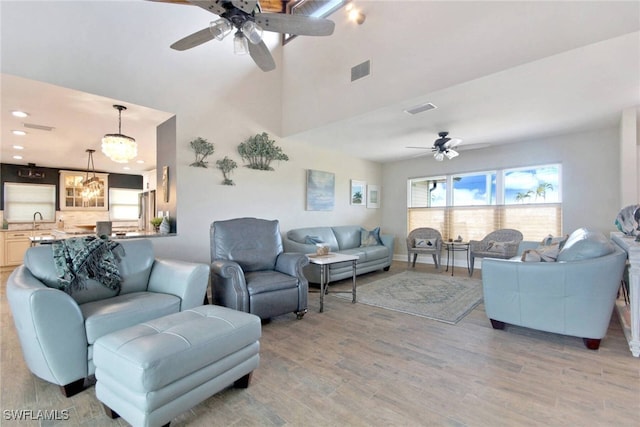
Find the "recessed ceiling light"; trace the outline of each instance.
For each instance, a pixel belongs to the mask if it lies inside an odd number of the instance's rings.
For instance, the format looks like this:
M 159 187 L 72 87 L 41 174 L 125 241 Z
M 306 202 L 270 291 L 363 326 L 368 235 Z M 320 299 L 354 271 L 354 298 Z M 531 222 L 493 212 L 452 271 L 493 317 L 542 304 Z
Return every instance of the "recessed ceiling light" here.
M 23 159 L 23 157 L 19 155 L 15 155 L 14 154 L 13 159 L 19 160 Z
M 126 166 L 122 168 L 124 169 L 122 170 L 128 170 L 132 169 L 128 166 Z
M 29 116 L 29 114 L 25 112 L 17 110 L 14 110 L 10 113 L 14 116 L 17 117 L 24 118 Z
M 26 132 L 25 131 L 17 130 L 12 130 L 12 133 L 15 135 L 21 136 L 25 136 L 26 134 Z
M 24 148 L 23 146 L 17 145 L 13 145 L 13 148 L 17 150 L 23 150 Z
M 144 160 L 137 160 L 136 163 L 141 164 L 145 163 L 144 162 Z

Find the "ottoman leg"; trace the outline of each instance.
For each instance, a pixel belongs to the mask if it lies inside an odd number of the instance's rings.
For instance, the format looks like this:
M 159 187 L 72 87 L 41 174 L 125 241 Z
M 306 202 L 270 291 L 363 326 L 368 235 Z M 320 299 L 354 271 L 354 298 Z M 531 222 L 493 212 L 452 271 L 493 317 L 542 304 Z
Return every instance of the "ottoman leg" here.
M 234 383 L 234 387 L 237 388 L 248 388 L 248 387 L 250 383 L 252 372 L 250 372 L 241 378 L 235 381 Z
M 114 411 L 109 407 L 105 404 L 103 404 L 103 407 L 106 415 L 112 419 L 116 419 L 120 417 L 120 415 Z

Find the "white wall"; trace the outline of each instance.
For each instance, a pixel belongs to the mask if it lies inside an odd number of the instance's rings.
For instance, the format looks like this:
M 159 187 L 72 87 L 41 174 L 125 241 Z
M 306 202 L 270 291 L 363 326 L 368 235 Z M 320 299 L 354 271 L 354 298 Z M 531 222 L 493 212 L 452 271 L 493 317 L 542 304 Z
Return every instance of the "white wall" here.
M 623 110 L 620 121 L 620 191 L 622 206 L 626 206 L 636 204 L 640 201 L 640 174 L 638 170 L 640 155 L 640 151 L 638 147 L 640 140 L 640 122 L 639 118 L 640 114 L 640 107 L 634 107 Z
M 486 149 L 465 151 L 462 145 L 460 156 L 450 161 L 436 162 L 431 155 L 383 165 L 383 184 L 387 191 L 383 194 L 382 209 L 382 221 L 385 231 L 396 235 L 396 254 L 407 254 L 404 239 L 407 233 L 407 179 L 417 177 L 490 170 L 514 167 L 558 163 L 562 165 L 563 233 L 569 233 L 580 227 L 591 227 L 607 233 L 615 230 L 614 221 L 621 207 L 619 191 L 619 129 L 604 130 L 549 137 L 537 140 L 522 141 Z

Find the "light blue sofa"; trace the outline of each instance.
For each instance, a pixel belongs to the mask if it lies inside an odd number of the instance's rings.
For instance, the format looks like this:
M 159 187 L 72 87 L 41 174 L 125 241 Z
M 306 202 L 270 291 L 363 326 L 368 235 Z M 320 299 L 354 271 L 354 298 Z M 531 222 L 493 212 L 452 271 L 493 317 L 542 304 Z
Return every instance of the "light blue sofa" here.
M 626 262 L 626 253 L 601 233 L 581 228 L 572 233 L 559 253 L 557 262 L 522 262 L 518 256 L 508 260 L 488 258 L 483 259 L 482 278 L 486 314 L 495 329 L 504 329 L 506 323 L 544 331 L 583 338 L 588 349 L 598 349 L 602 338 L 606 335 Z M 520 250 L 535 248 L 538 243 L 525 241 L 520 244 Z
M 99 338 L 110 333 L 147 321 L 202 305 L 209 280 L 209 265 L 155 259 L 152 244 L 147 238 L 121 241 L 124 254 L 118 263 L 122 279 L 120 292 L 105 287 L 92 279 L 87 279 L 86 288 L 68 294 L 58 289 L 58 279 L 51 245 L 36 246 L 27 250 L 24 259 L 24 264 L 13 271 L 7 281 L 7 297 L 26 363 L 31 372 L 44 380 L 61 386 L 61 391 L 68 397 L 82 390 L 85 378 L 94 374 L 93 353 L 93 344 Z
M 316 253 L 317 246 L 310 242 L 309 238 L 318 239 L 323 244 L 329 246 L 330 251 L 358 256 L 356 272 L 358 275 L 382 269 L 388 270 L 392 262 L 394 247 L 394 236 L 390 235 L 380 234 L 381 244 L 369 246 L 362 246 L 362 234 L 364 229 L 359 226 L 327 226 L 323 227 L 313 227 L 294 229 L 288 231 L 283 241 L 286 252 Z M 328 274 L 328 283 L 352 277 L 352 262 L 347 262 L 330 264 Z M 304 274 L 310 283 L 320 283 L 320 265 L 310 264 L 304 267 Z

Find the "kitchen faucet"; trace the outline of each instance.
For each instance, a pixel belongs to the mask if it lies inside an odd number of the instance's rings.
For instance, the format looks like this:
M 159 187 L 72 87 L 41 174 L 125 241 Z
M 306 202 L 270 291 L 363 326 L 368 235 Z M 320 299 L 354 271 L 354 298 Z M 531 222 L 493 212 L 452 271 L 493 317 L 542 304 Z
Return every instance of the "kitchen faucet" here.
M 43 217 L 41 213 L 38 211 L 36 211 L 33 215 L 33 228 L 31 229 L 35 230 L 36 228 L 36 216 L 39 215 L 40 219 L 40 221 L 43 221 Z

